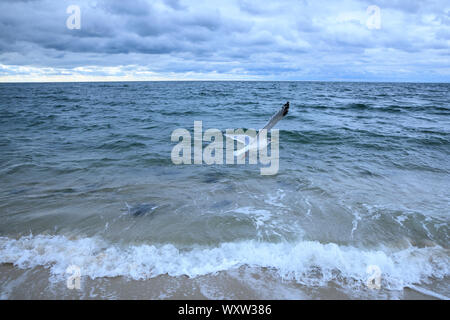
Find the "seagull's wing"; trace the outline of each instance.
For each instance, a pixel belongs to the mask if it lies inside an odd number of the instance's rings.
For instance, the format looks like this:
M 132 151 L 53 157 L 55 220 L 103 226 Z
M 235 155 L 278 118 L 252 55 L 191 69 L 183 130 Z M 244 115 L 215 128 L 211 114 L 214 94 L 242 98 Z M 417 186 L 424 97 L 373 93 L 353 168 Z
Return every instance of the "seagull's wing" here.
M 268 131 L 272 128 L 288 113 L 289 107 L 289 102 L 285 103 L 282 108 L 276 113 L 275 113 L 265 126 L 262 128 L 265 129 Z
M 258 146 L 257 139 L 254 139 L 252 142 L 252 143 L 246 145 L 240 149 L 235 151 L 234 152 L 234 156 L 238 156 L 243 155 L 245 156 L 245 153 L 248 151 L 253 151 L 256 149 L 257 151 Z
M 251 144 L 255 138 L 248 135 L 242 134 L 224 134 L 225 136 L 245 145 Z

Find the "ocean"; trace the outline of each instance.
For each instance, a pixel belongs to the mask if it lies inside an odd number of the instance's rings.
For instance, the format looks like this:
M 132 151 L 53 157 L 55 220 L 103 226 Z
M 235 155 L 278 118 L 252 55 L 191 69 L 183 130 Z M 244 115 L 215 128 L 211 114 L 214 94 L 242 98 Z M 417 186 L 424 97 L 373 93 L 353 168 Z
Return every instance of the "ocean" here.
M 310 82 L 206 82 L 0 83 L 0 298 L 7 299 L 376 299 L 445 298 L 450 296 L 449 230 L 450 198 L 450 84 Z M 290 101 L 289 114 L 275 126 L 279 131 L 279 169 L 276 175 L 261 175 L 259 164 L 173 164 L 170 152 L 177 143 L 170 140 L 173 130 L 184 128 L 193 134 L 194 121 L 202 121 L 203 129 L 260 129 L 286 101 Z

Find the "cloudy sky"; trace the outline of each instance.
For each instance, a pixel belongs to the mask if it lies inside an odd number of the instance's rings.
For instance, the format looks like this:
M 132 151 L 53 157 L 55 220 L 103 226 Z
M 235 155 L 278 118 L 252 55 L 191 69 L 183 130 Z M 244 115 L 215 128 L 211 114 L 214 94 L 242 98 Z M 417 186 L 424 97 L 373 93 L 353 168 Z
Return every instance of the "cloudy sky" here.
M 318 80 L 450 82 L 450 0 L 423 1 L 405 0 L 355 0 L 333 1 L 285 0 L 273 2 L 258 0 L 138 0 L 132 1 L 113 0 L 0 0 L 0 81 L 73 81 L 138 80 Z M 66 9 L 72 4 L 80 8 L 80 29 L 69 29 L 66 22 L 71 15 Z M 373 6 L 379 7 L 379 21 L 376 11 Z

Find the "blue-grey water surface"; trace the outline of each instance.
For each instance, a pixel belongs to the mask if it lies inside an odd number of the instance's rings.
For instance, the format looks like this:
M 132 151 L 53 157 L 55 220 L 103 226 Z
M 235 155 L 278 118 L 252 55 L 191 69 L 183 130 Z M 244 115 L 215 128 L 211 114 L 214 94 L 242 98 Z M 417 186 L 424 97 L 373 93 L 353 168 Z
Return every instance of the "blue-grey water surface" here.
M 79 265 L 83 275 L 90 279 L 105 279 L 117 276 L 142 281 L 164 275 L 174 279 L 185 276 L 196 278 L 246 268 L 270 270 L 283 283 L 318 289 L 333 286 L 350 297 L 388 297 L 409 287 L 424 287 L 443 296 L 450 296 L 448 282 L 449 266 L 450 150 L 450 84 L 291 82 L 119 82 L 115 83 L 76 83 L 0 84 L 0 263 L 8 263 L 21 270 L 47 269 L 56 282 L 63 280 L 67 265 Z M 280 130 L 280 167 L 277 175 L 261 176 L 258 165 L 174 165 L 169 155 L 176 143 L 170 140 L 173 129 L 186 128 L 193 134 L 193 121 L 202 120 L 204 129 L 259 128 L 287 101 L 292 103 L 288 114 L 276 127 Z M 367 289 L 369 265 L 377 265 L 381 271 L 381 291 Z M 12 291 L 12 276 L 7 275 L 1 294 L 6 298 Z M 216 289 L 221 297 L 235 297 L 233 289 Z

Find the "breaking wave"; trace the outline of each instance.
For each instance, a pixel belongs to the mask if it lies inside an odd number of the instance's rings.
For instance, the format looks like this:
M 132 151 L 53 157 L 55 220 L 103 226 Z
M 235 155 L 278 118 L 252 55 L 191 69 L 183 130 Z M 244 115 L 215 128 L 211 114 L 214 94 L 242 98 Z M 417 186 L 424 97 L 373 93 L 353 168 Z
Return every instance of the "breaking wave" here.
M 84 238 L 70 239 L 64 236 L 37 235 L 13 239 L 4 237 L 0 237 L 0 263 L 10 263 L 23 269 L 41 266 L 48 268 L 52 275 L 62 279 L 69 265 L 75 265 L 80 267 L 82 275 L 92 278 L 125 276 L 136 280 L 152 278 L 161 275 L 195 277 L 238 268 L 244 266 L 271 269 L 284 279 L 310 286 L 325 286 L 330 280 L 345 287 L 365 284 L 368 278 L 367 266 L 374 265 L 380 268 L 383 287 L 392 290 L 400 290 L 405 287 L 427 282 L 431 278 L 442 278 L 449 275 L 449 260 L 448 250 L 439 246 L 419 248 L 411 246 L 402 250 L 386 248 L 378 250 L 364 250 L 349 246 L 342 246 L 332 243 L 325 244 L 314 241 L 306 241 L 274 243 L 250 241 L 224 243 L 216 247 L 195 247 L 188 249 L 180 249 L 170 244 L 162 245 L 143 244 L 122 246 L 110 244 L 99 238 Z

